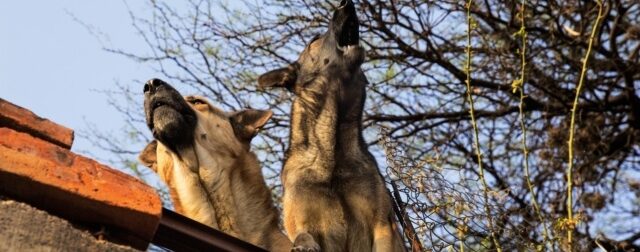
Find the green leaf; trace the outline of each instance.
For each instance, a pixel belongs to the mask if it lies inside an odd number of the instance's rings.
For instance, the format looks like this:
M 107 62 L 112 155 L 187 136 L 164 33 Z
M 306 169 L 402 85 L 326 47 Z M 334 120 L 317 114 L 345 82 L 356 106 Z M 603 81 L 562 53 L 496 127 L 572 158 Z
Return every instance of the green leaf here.
M 520 77 L 519 79 L 514 80 L 511 85 L 512 89 L 512 92 L 515 93 L 516 93 L 517 90 L 522 87 L 523 81 Z

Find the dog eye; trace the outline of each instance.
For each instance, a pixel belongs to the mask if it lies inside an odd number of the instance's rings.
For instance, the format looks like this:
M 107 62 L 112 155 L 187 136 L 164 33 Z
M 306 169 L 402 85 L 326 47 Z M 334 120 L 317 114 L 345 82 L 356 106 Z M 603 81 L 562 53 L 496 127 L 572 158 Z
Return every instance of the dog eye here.
M 205 102 L 201 100 L 197 99 L 193 100 L 190 102 L 194 105 L 201 105 L 205 104 Z

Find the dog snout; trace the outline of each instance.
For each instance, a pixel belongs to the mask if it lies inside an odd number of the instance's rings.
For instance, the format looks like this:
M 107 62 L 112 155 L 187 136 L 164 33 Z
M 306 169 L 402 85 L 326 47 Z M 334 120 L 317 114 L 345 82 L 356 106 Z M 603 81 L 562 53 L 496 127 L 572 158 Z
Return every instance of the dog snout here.
M 167 84 L 163 81 L 159 79 L 155 79 L 155 78 L 150 80 L 145 83 L 143 92 L 146 94 L 148 93 L 151 94 L 155 93 L 158 88 Z

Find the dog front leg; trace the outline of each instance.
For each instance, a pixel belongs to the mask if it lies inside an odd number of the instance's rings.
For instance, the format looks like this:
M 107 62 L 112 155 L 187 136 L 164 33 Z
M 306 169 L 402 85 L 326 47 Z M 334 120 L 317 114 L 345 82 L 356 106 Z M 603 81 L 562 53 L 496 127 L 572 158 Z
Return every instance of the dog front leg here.
M 299 232 L 294 241 L 293 247 L 292 247 L 291 251 L 296 252 L 319 252 L 320 250 L 320 246 L 309 233 L 303 231 L 304 232 Z
M 347 237 L 346 232 L 346 223 L 343 208 L 337 199 L 327 188 L 319 187 L 307 184 L 294 187 L 288 187 L 283 198 L 285 227 L 290 239 L 294 242 L 292 251 L 299 252 L 337 252 L 344 251 Z
M 402 240 L 398 232 L 397 227 L 393 222 L 389 221 L 390 222 L 379 222 L 374 225 L 373 235 L 374 237 L 373 252 L 402 252 L 406 251 Z
M 296 252 L 320 252 L 320 246 L 309 232 L 313 228 L 311 218 L 312 211 L 311 210 L 308 202 L 302 202 L 305 201 L 304 197 L 295 197 L 298 196 L 304 196 L 290 190 L 289 192 L 286 191 L 283 199 L 284 207 L 284 224 L 290 239 L 294 242 L 291 251 Z

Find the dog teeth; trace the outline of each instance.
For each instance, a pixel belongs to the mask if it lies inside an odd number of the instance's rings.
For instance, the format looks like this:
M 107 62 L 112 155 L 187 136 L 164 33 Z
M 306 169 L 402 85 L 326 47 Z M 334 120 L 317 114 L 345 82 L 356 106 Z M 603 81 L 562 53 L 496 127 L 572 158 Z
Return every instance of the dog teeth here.
M 346 52 L 350 50 L 352 50 L 360 46 L 358 45 L 350 45 L 342 46 L 338 45 L 337 48 L 338 50 L 342 52 Z

